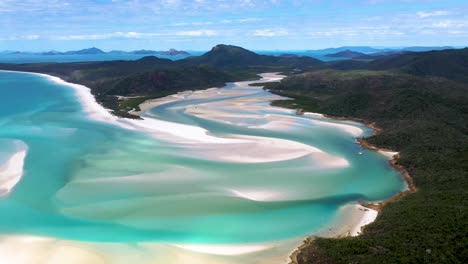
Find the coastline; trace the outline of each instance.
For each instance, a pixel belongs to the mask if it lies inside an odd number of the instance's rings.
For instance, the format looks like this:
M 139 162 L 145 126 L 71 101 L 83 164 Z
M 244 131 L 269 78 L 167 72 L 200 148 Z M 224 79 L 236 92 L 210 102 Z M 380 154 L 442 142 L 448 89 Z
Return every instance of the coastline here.
M 405 167 L 399 164 L 398 165 L 399 152 L 392 150 L 375 146 L 366 141 L 365 138 L 358 138 L 355 142 L 364 148 L 379 152 L 384 155 L 388 155 L 391 154 L 391 158 L 389 161 L 390 166 L 400 173 L 407 186 L 407 190 L 398 193 L 388 199 L 378 203 L 371 203 L 363 201 L 356 201 L 359 205 L 369 209 L 377 211 L 379 215 L 382 209 L 386 204 L 398 201 L 405 197 L 408 194 L 416 192 L 417 189 L 411 176 Z M 323 114 L 313 113 L 304 113 L 311 115 L 321 115 L 324 117 L 337 120 L 346 121 L 358 122 L 373 130 L 371 135 L 378 135 L 383 130 L 377 126 L 375 122 L 368 122 L 364 120 L 358 119 L 331 116 Z M 308 247 L 314 247 L 313 242 L 315 237 L 306 237 L 303 242 L 290 256 L 290 260 L 289 264 L 305 264 L 297 259 L 304 249 Z M 359 227 L 360 231 L 359 236 L 364 229 L 366 225 L 373 223 L 378 216 L 377 214 L 374 220 Z M 341 238 L 341 234 L 336 234 L 330 238 Z

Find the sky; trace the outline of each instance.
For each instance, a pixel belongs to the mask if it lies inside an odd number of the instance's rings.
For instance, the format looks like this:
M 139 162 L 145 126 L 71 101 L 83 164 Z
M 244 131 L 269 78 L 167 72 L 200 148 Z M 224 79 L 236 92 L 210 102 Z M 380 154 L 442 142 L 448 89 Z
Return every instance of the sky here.
M 397 47 L 404 46 L 468 46 L 468 0 L 64 0 L 0 0 L 0 50 L 43 51 L 54 50 L 63 51 L 80 49 L 95 46 L 106 51 L 143 49 L 164 50 L 171 48 L 186 50 L 207 50 L 218 44 L 231 44 L 254 50 L 304 50 L 353 45 Z

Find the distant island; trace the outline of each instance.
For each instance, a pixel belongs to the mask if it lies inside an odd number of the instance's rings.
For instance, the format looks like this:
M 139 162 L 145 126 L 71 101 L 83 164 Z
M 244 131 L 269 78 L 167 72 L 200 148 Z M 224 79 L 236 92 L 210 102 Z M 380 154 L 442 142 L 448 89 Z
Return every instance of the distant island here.
M 45 52 L 32 52 L 10 51 L 4 51 L 0 52 L 0 54 L 7 55 L 27 55 L 25 54 L 38 55 L 52 56 L 59 55 L 92 55 L 113 54 L 135 54 L 150 55 L 173 56 L 192 56 L 189 52 L 178 50 L 172 48 L 167 51 L 163 51 L 147 50 L 144 49 L 140 50 L 130 51 L 114 50 L 107 52 L 95 47 L 72 51 L 61 52 L 53 50 Z
M 167 51 L 160 53 L 160 55 L 169 56 L 190 56 L 191 54 L 185 51 L 179 51 L 175 49 L 172 48 L 168 51 Z
M 322 53 L 329 54 L 341 52 L 349 50 L 354 52 L 369 53 L 377 53 L 397 51 L 420 52 L 431 51 L 451 49 L 456 49 L 451 46 L 422 46 L 400 47 L 396 48 L 392 47 L 386 47 L 382 48 L 378 47 L 362 46 L 343 46 L 336 48 L 331 48 L 312 50 L 308 50 L 305 52 L 316 53 Z

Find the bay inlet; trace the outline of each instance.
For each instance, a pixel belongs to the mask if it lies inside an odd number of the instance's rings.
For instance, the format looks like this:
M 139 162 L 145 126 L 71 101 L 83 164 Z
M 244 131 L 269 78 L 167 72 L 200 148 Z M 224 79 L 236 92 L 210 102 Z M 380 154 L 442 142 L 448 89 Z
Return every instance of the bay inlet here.
M 359 210 L 356 200 L 379 201 L 386 199 L 406 188 L 401 176 L 388 165 L 388 157 L 380 153 L 364 149 L 355 142 L 357 138 L 370 135 L 371 130 L 358 123 L 334 120 L 311 114 L 297 116 L 294 111 L 270 106 L 270 102 L 281 98 L 258 87 L 251 87 L 250 83 L 278 81 L 283 77 L 276 74 L 263 74 L 260 81 L 229 83 L 223 88 L 183 92 L 143 103 L 139 114 L 144 120 L 123 119 L 114 116 L 96 102 L 87 87 L 68 83 L 51 76 L 12 72 L 0 72 L 0 88 L 2 95 L 0 109 L 0 195 L 0 263 L 57 263 L 69 258 L 74 263 L 287 263 L 289 255 L 307 235 L 357 234 L 359 227 L 375 215 Z M 11 250 L 22 247 L 22 255 Z

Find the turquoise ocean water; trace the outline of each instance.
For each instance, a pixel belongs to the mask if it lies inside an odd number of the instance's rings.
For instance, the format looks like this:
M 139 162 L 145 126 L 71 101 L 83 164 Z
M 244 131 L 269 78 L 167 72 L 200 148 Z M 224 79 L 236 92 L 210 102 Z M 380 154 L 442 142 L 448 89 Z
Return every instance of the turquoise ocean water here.
M 73 90 L 69 87 L 56 84 L 43 77 L 29 74 L 0 72 L 0 162 L 16 151 L 17 143 L 21 142 L 28 147 L 23 176 L 10 195 L 0 199 L 0 235 L 32 235 L 79 241 L 128 243 L 149 241 L 156 242 L 206 244 L 234 244 L 271 242 L 313 234 L 333 221 L 340 207 L 357 200 L 376 201 L 388 198 L 404 188 L 404 184 L 399 174 L 388 165 L 388 158 L 378 153 L 362 149 L 351 135 L 333 127 L 319 125 L 288 131 L 279 131 L 231 125 L 186 114 L 181 107 L 209 102 L 211 99 L 196 99 L 159 106 L 149 110 L 146 116 L 177 123 L 187 124 L 204 128 L 212 135 L 219 136 L 236 134 L 285 139 L 317 147 L 331 155 L 345 158 L 351 165 L 345 168 L 322 168 L 306 157 L 276 162 L 247 164 L 217 161 L 186 154 L 188 146 L 156 138 L 142 132 L 127 130 L 117 126 L 88 119 Z M 235 196 L 225 190 L 265 190 L 287 194 L 287 199 L 266 202 L 250 200 Z M 258 89 L 249 97 L 264 96 L 269 93 Z M 359 124 L 353 124 L 369 134 L 370 130 Z M 271 113 L 290 115 L 276 111 L 272 106 Z M 269 114 L 268 109 L 260 114 Z

